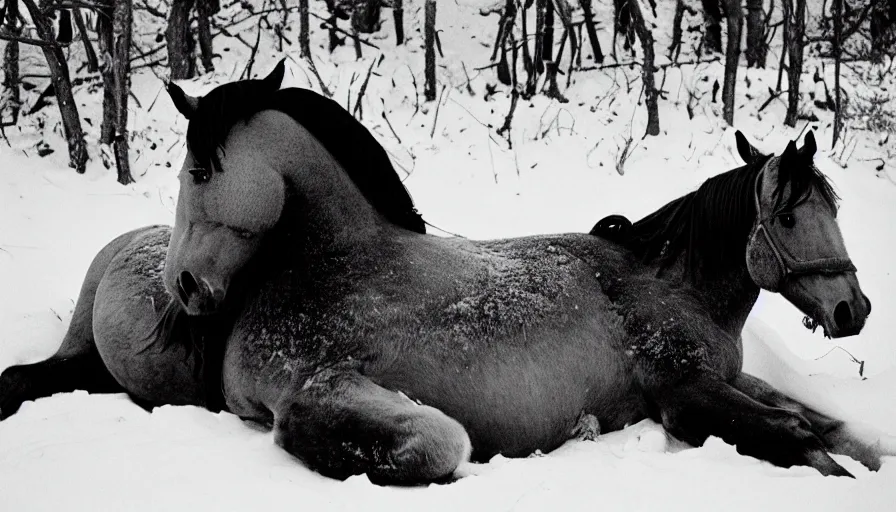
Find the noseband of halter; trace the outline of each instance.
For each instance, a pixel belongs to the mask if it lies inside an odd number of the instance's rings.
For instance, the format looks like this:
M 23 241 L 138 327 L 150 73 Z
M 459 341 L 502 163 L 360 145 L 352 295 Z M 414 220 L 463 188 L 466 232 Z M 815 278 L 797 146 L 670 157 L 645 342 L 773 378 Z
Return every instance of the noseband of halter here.
M 763 213 L 760 199 L 764 175 L 773 161 L 780 162 L 780 157 L 773 157 L 768 160 L 757 174 L 754 189 L 754 197 L 757 219 L 749 240 L 747 261 L 749 266 L 752 260 L 751 255 L 760 251 L 772 254 L 776 268 L 774 273 L 751 272 L 751 276 L 759 287 L 773 292 L 778 290 L 789 278 L 803 275 L 818 274 L 836 274 L 856 271 L 856 268 L 848 257 L 821 258 L 807 261 L 798 259 L 788 252 L 786 246 L 782 245 L 769 228 L 770 223 L 774 221 L 775 212 Z

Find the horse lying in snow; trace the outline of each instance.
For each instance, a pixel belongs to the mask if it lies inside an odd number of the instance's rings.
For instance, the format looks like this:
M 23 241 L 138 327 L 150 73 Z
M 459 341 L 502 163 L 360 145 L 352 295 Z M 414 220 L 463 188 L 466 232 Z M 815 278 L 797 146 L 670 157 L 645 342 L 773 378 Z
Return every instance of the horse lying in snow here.
M 826 475 L 849 475 L 827 452 L 847 454 L 876 470 L 882 455 L 896 453 L 887 439 L 858 435 L 842 422 L 815 412 L 742 371 L 741 330 L 761 288 L 781 293 L 836 338 L 860 333 L 872 305 L 860 288 L 836 223 L 836 196 L 812 162 L 816 144 L 810 131 L 801 149 L 791 141 L 780 156 L 763 156 L 715 177 L 630 226 L 607 235 L 565 234 L 487 241 L 430 237 L 383 149 L 365 128 L 334 102 L 302 89 L 280 89 L 283 62 L 267 78 L 225 84 L 196 99 L 171 84 L 169 94 L 190 125 L 174 227 L 152 226 L 124 234 L 102 249 L 89 269 L 68 332 L 57 354 L 41 363 L 11 367 L 0 376 L 0 415 L 9 417 L 23 401 L 77 388 L 93 392 L 126 391 L 144 405 L 196 403 L 272 425 L 276 443 L 320 473 L 339 479 L 364 472 L 377 483 L 400 484 L 435 481 L 451 476 L 464 461 L 551 451 L 570 438 L 581 417 L 594 417 L 606 433 L 649 416 L 677 438 L 698 446 L 711 434 L 737 446 L 738 451 L 782 466 L 809 465 Z

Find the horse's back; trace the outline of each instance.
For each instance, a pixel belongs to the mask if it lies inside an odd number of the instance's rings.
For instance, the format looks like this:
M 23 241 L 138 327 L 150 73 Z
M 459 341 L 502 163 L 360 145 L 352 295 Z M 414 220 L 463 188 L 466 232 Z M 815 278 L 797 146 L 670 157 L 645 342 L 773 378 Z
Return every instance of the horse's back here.
M 106 366 L 115 379 L 133 396 L 150 404 L 203 404 L 203 389 L 195 371 L 197 362 L 194 354 L 188 354 L 186 344 L 170 339 L 170 336 L 184 337 L 188 334 L 182 330 L 159 328 L 171 300 L 162 279 L 167 249 L 171 234 L 171 226 L 152 226 L 135 232 L 110 260 L 97 287 L 93 309 L 93 332 L 97 348 Z

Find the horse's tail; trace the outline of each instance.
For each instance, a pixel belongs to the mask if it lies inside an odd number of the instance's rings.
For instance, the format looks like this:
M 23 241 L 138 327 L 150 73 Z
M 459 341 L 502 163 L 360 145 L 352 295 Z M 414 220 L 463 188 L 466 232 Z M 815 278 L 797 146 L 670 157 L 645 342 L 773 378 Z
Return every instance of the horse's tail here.
M 186 313 L 172 296 L 165 306 L 157 321 L 153 327 L 142 340 L 145 342 L 144 347 L 140 349 L 139 354 L 155 346 L 159 341 L 161 350 L 166 350 L 175 345 L 183 345 L 187 350 L 188 354 L 192 347 L 189 343 L 184 343 L 188 338 L 178 338 L 176 335 L 176 325 L 181 321 L 186 321 Z
M 620 215 L 611 215 L 602 219 L 596 223 L 589 233 L 591 235 L 600 237 L 617 243 L 621 243 L 628 239 L 632 225 L 632 222 L 624 216 Z

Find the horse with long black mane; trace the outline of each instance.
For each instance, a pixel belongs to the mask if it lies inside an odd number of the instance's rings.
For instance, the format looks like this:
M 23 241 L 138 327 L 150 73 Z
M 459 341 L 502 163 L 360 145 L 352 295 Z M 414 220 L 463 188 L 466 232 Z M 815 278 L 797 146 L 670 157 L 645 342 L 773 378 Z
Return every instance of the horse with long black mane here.
M 607 232 L 482 241 L 425 236 L 422 220 L 382 148 L 363 127 L 335 103 L 308 91 L 281 88 L 283 62 L 266 79 L 224 84 L 197 100 L 172 84 L 168 90 L 179 111 L 190 120 L 175 225 L 149 227 L 123 235 L 104 248 L 91 264 L 68 332 L 58 353 L 45 362 L 8 368 L 0 377 L 0 415 L 10 416 L 23 401 L 75 388 L 96 392 L 124 390 L 144 405 L 198 403 L 271 425 L 276 443 L 317 471 L 339 479 L 363 472 L 380 484 L 426 482 L 450 477 L 464 461 L 551 451 L 570 438 L 582 418 L 596 419 L 605 433 L 650 416 L 683 441 L 700 446 L 710 434 L 736 445 L 739 451 L 782 466 L 809 465 L 826 475 L 849 475 L 827 452 L 846 453 L 874 469 L 896 447 L 887 436 L 859 434 L 846 424 L 812 410 L 741 371 L 741 330 L 761 287 L 782 294 L 836 337 L 860 333 L 871 305 L 861 291 L 836 223 L 836 197 L 813 163 L 814 139 L 810 132 L 801 150 L 791 141 L 780 157 L 764 156 L 714 178 L 638 222 Z

